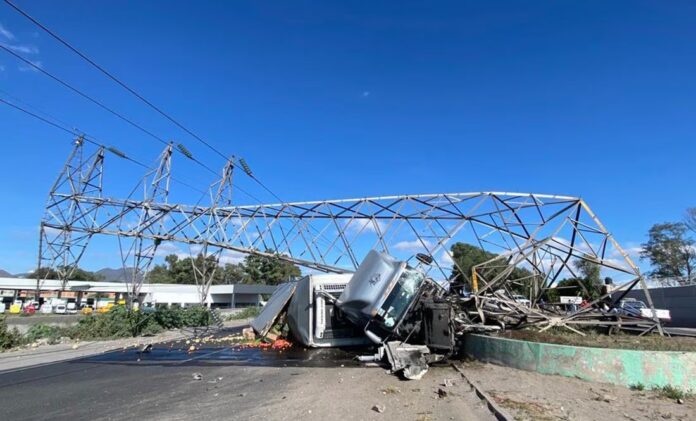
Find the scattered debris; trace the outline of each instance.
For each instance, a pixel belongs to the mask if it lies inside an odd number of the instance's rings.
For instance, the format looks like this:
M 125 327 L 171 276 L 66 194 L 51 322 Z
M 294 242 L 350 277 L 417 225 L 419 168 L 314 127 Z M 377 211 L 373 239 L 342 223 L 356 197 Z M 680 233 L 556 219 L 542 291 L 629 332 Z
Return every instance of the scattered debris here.
M 372 410 L 378 413 L 384 413 L 386 409 L 385 405 L 384 405 L 377 404 L 372 407 Z
M 438 388 L 437 393 L 439 398 L 444 398 L 448 396 L 448 392 L 441 388 Z
M 242 332 L 243 339 L 248 341 L 252 341 L 256 339 L 256 336 L 254 332 L 254 329 L 249 327 L 250 328 L 244 328 Z
M 196 373 L 198 372 L 192 374 L 193 381 L 194 380 L 198 381 L 202 380 L 202 376 L 203 377 L 201 373 Z

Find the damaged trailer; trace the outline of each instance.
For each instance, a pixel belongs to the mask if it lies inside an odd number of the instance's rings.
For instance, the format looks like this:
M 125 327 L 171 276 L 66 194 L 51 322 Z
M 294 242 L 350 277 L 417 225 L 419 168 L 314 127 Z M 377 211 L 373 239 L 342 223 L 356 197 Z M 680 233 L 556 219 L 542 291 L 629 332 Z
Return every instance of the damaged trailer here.
M 258 317 L 251 323 L 258 336 L 266 336 L 273 325 L 287 325 L 290 334 L 298 343 L 308 347 L 342 347 L 376 345 L 380 346 L 377 354 L 363 358 L 364 361 L 384 360 L 390 363 L 393 372 L 402 372 L 406 378 L 420 378 L 427 370 L 428 364 L 443 358 L 433 352 L 449 355 L 455 350 L 455 337 L 452 318 L 453 313 L 451 305 L 440 298 L 446 292 L 421 272 L 385 254 L 372 250 L 363 261 L 354 274 L 308 275 L 299 280 L 281 285 Z

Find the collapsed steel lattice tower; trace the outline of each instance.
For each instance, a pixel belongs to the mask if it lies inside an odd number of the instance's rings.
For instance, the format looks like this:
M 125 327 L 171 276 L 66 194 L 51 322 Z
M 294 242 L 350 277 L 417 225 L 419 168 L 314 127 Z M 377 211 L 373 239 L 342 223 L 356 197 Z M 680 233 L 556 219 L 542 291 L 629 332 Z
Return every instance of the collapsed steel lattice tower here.
M 130 265 L 128 277 L 130 293 L 136 296 L 159 247 L 168 242 L 187 244 L 192 255 L 212 256 L 217 263 L 221 257 L 240 253 L 276 257 L 315 271 L 345 273 L 354 271 L 369 250 L 376 249 L 410 261 L 434 278 L 446 283 L 451 278 L 454 262 L 450 246 L 456 242 L 470 243 L 497 255 L 495 262 L 477 266 L 471 274 L 459 271 L 468 283 L 480 284 L 479 294 L 509 285 L 512 267 L 524 267 L 533 275 L 530 297 L 535 300 L 565 276 L 575 276 L 574 261 L 585 260 L 600 266 L 602 274 L 616 280 L 622 294 L 639 284 L 647 293 L 649 307 L 653 306 L 643 278 L 635 264 L 582 199 L 568 196 L 501 192 L 446 193 L 250 205 L 232 205 L 234 158 L 227 162 L 218 181 L 210 186 L 210 204 L 206 206 L 169 203 L 168 196 L 172 162 L 171 146 L 167 147 L 160 158 L 158 167 L 145 177 L 143 199 L 104 197 L 102 190 L 104 151 L 101 147 L 91 154 L 85 152 L 86 145 L 78 139 L 69 160 L 51 191 L 41 227 L 41 240 L 39 244 L 39 266 L 57 269 L 62 281 L 66 281 L 77 266 L 91 237 L 95 235 L 116 236 L 120 241 L 123 266 Z M 203 301 L 213 277 L 209 269 L 195 268 L 194 272 Z M 418 252 L 432 257 L 432 263 L 427 265 L 413 258 Z M 502 270 L 489 271 L 492 263 Z

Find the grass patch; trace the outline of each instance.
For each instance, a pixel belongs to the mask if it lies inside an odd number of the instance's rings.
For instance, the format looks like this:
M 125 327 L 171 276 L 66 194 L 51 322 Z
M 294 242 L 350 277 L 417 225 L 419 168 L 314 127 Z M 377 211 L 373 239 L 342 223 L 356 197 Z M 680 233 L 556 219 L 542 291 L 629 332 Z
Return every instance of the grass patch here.
M 644 384 L 639 382 L 640 383 L 632 384 L 628 387 L 632 390 L 638 391 L 642 391 L 645 390 L 645 386 Z
M 548 409 L 544 406 L 535 402 L 518 401 L 505 397 L 498 396 L 494 394 L 493 398 L 497 403 L 506 408 L 521 413 L 523 419 L 527 418 L 540 421 L 549 421 L 558 419 L 548 414 Z M 514 418 L 518 420 L 518 417 Z
M 611 335 L 606 334 L 593 329 L 585 329 L 582 336 L 563 328 L 556 328 L 542 332 L 532 329 L 509 330 L 498 334 L 498 336 L 513 339 L 564 345 L 617 349 L 631 349 L 635 350 L 696 352 L 696 337 L 674 337 L 660 336 L 656 334 L 641 336 L 623 332 Z
M 227 315 L 226 318 L 228 320 L 242 320 L 256 317 L 260 314 L 261 308 L 259 307 L 247 307 L 241 311 L 233 314 Z
M 654 389 L 660 396 L 674 400 L 683 399 L 681 400 L 691 397 L 691 392 L 683 390 L 677 387 L 670 385 L 666 385 L 661 387 Z

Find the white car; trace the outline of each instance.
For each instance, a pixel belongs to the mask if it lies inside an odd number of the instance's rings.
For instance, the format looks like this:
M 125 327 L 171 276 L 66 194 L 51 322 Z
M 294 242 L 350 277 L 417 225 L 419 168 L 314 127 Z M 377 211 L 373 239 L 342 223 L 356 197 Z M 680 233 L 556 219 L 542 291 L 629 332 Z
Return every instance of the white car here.
M 49 303 L 44 303 L 40 308 L 40 312 L 43 314 L 51 314 L 54 310 L 53 306 Z
M 66 314 L 67 310 L 67 308 L 65 304 L 59 304 L 55 306 L 54 311 L 57 314 Z
M 529 299 L 522 295 L 513 295 L 513 299 L 518 303 L 523 305 L 529 307 L 531 306 L 531 302 Z
M 653 316 L 652 312 L 644 302 L 633 298 L 625 298 L 619 302 L 619 312 L 626 315 L 643 317 L 644 318 L 652 318 Z M 665 309 L 655 309 L 655 314 L 657 318 L 663 321 L 671 321 L 671 314 L 669 310 Z
M 66 307 L 68 315 L 69 314 L 76 314 L 77 312 L 77 308 L 76 303 L 72 302 L 68 302 Z

